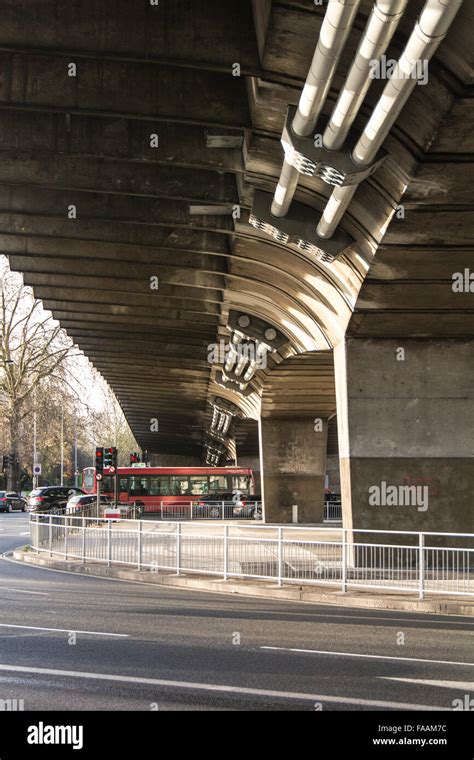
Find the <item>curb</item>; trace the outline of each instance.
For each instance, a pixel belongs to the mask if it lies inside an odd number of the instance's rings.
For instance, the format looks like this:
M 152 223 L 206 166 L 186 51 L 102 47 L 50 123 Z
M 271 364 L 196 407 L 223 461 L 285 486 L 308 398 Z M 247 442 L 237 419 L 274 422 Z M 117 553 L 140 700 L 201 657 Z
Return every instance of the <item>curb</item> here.
M 148 570 L 140 571 L 124 567 L 109 567 L 99 564 L 83 564 L 77 561 L 69 561 L 40 556 L 33 552 L 25 552 L 21 550 L 12 550 L 13 558 L 18 561 L 42 567 L 101 578 L 110 578 L 120 580 L 153 584 L 161 586 L 214 592 L 289 601 L 302 602 L 352 608 L 373 609 L 474 617 L 474 603 L 457 598 L 451 599 L 428 599 L 422 600 L 404 597 L 398 594 L 375 595 L 369 591 L 349 591 L 344 594 L 339 591 L 314 590 L 305 586 L 289 585 L 281 587 L 262 581 L 227 581 L 202 577 L 178 576 L 152 572 Z

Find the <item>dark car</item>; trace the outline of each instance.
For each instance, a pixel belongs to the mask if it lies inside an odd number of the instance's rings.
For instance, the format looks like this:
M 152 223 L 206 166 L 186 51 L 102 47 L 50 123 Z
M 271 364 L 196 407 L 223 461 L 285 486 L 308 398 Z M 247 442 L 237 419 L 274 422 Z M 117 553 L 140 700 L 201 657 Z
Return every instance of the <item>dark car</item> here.
M 11 512 L 15 510 L 26 511 L 27 505 L 26 500 L 15 492 L 0 491 L 0 512 Z
M 46 486 L 33 490 L 30 494 L 28 500 L 28 508 L 30 512 L 61 514 L 65 512 L 66 506 L 69 499 L 73 496 L 86 493 L 81 489 L 73 486 Z
M 234 505 L 233 514 L 234 518 L 250 519 L 261 520 L 263 517 L 263 513 L 262 500 L 260 495 L 252 495 L 241 499 L 242 503 Z
M 240 518 L 245 519 L 262 519 L 262 508 L 261 497 L 257 495 L 248 496 L 241 493 L 239 497 L 232 492 L 226 492 L 207 495 L 201 497 L 193 503 L 193 516 L 198 517 L 214 519 L 222 518 L 222 509 L 224 506 L 224 519 Z
M 95 512 L 97 504 L 97 496 L 94 494 L 75 494 L 70 497 L 67 503 L 65 512 L 69 515 L 73 515 L 78 513 Z M 109 506 L 115 502 L 112 498 L 105 496 L 100 496 L 100 506 L 105 507 Z

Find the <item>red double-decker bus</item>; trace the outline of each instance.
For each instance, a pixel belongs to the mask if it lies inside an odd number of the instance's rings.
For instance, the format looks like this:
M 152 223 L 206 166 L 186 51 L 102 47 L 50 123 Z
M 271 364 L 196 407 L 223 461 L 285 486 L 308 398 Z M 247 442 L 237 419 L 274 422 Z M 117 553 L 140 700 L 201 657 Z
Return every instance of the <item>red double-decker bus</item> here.
M 133 505 L 137 504 L 144 505 L 144 512 L 155 512 L 161 506 L 168 507 L 168 511 L 172 510 L 174 505 L 178 508 L 184 505 L 190 505 L 202 496 L 217 496 L 238 490 L 244 495 L 249 496 L 255 494 L 254 477 L 251 469 L 235 467 L 125 467 L 118 469 L 118 495 L 120 503 Z M 83 490 L 91 494 L 96 493 L 95 467 L 88 467 L 83 470 Z M 114 497 L 114 476 L 105 467 L 101 483 L 101 493 L 106 496 Z

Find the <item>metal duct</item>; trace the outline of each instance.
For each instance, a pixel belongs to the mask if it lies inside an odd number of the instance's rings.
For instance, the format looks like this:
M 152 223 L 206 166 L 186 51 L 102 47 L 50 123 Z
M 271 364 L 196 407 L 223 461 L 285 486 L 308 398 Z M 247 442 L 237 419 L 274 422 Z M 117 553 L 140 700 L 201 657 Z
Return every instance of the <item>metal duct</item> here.
M 307 78 L 292 125 L 293 132 L 305 138 L 313 132 L 330 88 L 335 71 L 358 10 L 360 0 L 330 0 L 320 32 L 319 38 Z M 298 184 L 299 172 L 285 160 L 278 185 L 276 189 L 271 211 L 274 216 L 281 217 L 286 216 Z
M 367 24 L 345 83 L 341 91 L 323 136 L 323 146 L 329 150 L 336 150 L 341 148 L 358 113 L 372 81 L 369 76 L 371 63 L 379 60 L 386 50 L 394 34 L 406 7 L 408 0 L 379 0 L 375 4 Z
M 417 79 L 411 76 L 419 62 L 430 60 L 443 39 L 462 4 L 462 0 L 427 0 L 420 16 L 393 73 L 384 90 L 353 152 L 353 160 L 361 166 L 370 164 L 379 150 L 417 83 Z M 335 189 L 327 204 L 317 229 L 318 235 L 324 238 L 331 238 L 348 206 L 357 188 L 349 186 Z

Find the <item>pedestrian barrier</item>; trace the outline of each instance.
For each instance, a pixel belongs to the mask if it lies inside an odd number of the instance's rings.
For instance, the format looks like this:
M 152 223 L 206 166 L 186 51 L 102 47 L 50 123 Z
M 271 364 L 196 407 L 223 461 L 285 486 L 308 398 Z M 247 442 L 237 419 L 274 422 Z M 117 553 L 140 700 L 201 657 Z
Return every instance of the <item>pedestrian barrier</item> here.
M 335 502 L 327 501 L 324 505 L 323 522 L 342 522 L 342 506 L 341 502 Z
M 279 585 L 290 583 L 337 586 L 345 593 L 349 588 L 370 589 L 416 593 L 421 600 L 427 593 L 434 594 L 474 596 L 474 534 L 398 531 L 350 530 L 336 527 L 308 528 L 300 526 L 236 525 L 204 523 L 128 520 L 117 522 L 95 517 L 77 517 L 30 514 L 31 546 L 35 551 L 68 559 L 129 566 L 144 570 L 220 576 L 226 580 L 231 577 L 274 581 Z
M 192 502 L 158 502 L 144 505 L 144 513 L 152 515 L 158 519 L 165 520 L 183 520 L 246 519 L 261 520 L 263 514 L 262 501 L 243 501 L 245 502 L 216 500 L 208 501 L 202 501 L 198 498 Z

